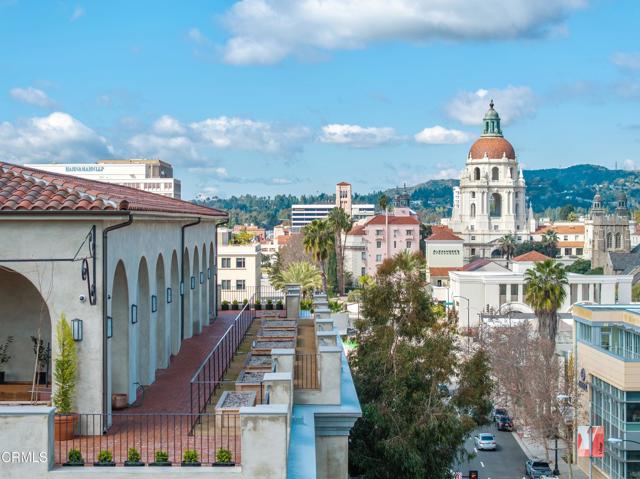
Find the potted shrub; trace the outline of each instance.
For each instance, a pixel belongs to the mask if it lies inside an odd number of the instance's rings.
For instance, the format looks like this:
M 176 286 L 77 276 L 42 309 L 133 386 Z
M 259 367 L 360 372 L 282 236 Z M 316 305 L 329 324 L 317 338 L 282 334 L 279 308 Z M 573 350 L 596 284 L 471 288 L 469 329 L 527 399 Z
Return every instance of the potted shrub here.
M 276 303 L 276 310 L 283 310 L 284 308 L 283 301 L 280 299 L 278 299 Z
M 63 466 L 73 467 L 84 466 L 85 463 L 81 453 L 78 449 L 70 449 L 68 452 L 68 462 L 64 463 Z
M 239 305 L 237 300 L 233 300 L 231 307 L 232 310 L 239 310 Z
M 5 376 L 4 365 L 10 361 L 11 357 L 8 353 L 9 346 L 13 341 L 13 336 L 8 336 L 4 343 L 0 344 L 0 384 L 4 384 L 5 380 Z
M 112 453 L 108 450 L 101 450 L 97 457 L 97 461 L 93 463 L 95 467 L 115 467 L 115 462 L 113 461 L 113 457 Z
M 266 310 L 273 310 L 274 308 L 273 302 L 270 298 L 268 301 L 267 299 Z
M 33 351 L 37 361 L 36 384 L 43 385 L 47 385 L 47 369 L 51 356 L 51 348 L 48 342 L 45 346 L 45 341 L 34 336 L 30 336 L 33 344 Z
M 172 464 L 169 460 L 168 452 L 160 450 L 159 450 L 155 452 L 154 458 L 154 462 L 150 463 L 150 466 L 163 467 L 161 466 L 168 467 L 172 465 Z
M 200 467 L 201 465 L 199 460 L 199 456 L 196 450 L 190 450 L 186 449 L 183 454 L 183 459 L 181 465 L 185 467 Z
M 247 305 L 248 303 L 248 299 L 245 298 L 242 303 L 243 305 L 243 307 Z
M 139 452 L 136 448 L 129 448 L 127 454 L 127 459 L 128 460 L 124 461 L 124 466 L 129 467 L 133 467 L 144 466 L 144 462 L 141 462 L 141 456 Z
M 258 298 L 255 302 L 255 310 L 260 310 L 262 309 L 262 305 L 260 300 Z
M 233 466 L 236 464 L 232 460 L 232 455 L 230 450 L 222 448 L 219 448 L 216 453 L 216 462 L 212 463 L 214 467 L 224 467 Z
M 229 310 L 229 302 L 227 300 L 223 300 L 221 306 L 221 310 L 225 311 L 228 310 Z
M 62 441 L 74 438 L 78 415 L 72 413 L 74 395 L 76 386 L 77 358 L 76 344 L 74 340 L 71 327 L 63 314 L 56 327 L 57 355 L 54 366 L 54 378 L 56 387 L 52 403 L 56 407 L 55 424 L 55 441 Z

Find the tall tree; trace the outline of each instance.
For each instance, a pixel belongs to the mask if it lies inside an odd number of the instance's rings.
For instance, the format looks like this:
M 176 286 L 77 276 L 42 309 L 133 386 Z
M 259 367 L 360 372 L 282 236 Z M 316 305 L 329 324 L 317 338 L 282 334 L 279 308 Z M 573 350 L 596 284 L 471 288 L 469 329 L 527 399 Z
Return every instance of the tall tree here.
M 303 292 L 303 296 L 306 297 L 314 290 L 319 289 L 322 285 L 322 277 L 320 272 L 316 266 L 305 261 L 291 263 L 286 270 L 279 272 L 271 278 L 273 286 L 278 289 L 284 289 L 285 284 L 299 284 Z
M 475 353 L 462 364 L 458 385 L 458 389 L 453 399 L 454 404 L 459 407 L 470 407 L 473 412 L 473 417 L 478 425 L 486 424 L 492 409 L 492 404 L 490 400 L 490 396 L 494 386 L 494 383 L 491 377 L 491 371 L 488 353 L 485 349 L 478 349 Z
M 322 276 L 323 291 L 327 292 L 327 280 L 326 263 L 330 253 L 334 246 L 334 237 L 333 232 L 326 220 L 314 220 L 303 228 L 303 242 L 305 251 L 311 254 L 316 262 L 319 264 Z
M 391 206 L 391 200 L 386 194 L 382 194 L 378 199 L 378 204 L 380 209 L 384 212 L 385 218 L 385 258 L 389 258 L 389 242 L 388 219 L 388 213 Z
M 557 254 L 557 245 L 559 240 L 557 233 L 553 229 L 549 229 L 543 234 L 541 242 L 545 249 L 545 254 L 553 259 Z
M 500 250 L 504 257 L 506 257 L 507 262 L 512 258 L 516 248 L 517 244 L 516 237 L 512 234 L 507 234 L 499 239 L 498 242 Z
M 550 259 L 545 261 L 537 263 L 525 273 L 525 302 L 531 306 L 538 319 L 538 327 L 539 335 L 550 340 L 551 344 L 555 346 L 558 322 L 557 312 L 566 297 L 564 286 L 568 284 L 567 274 L 563 265 Z
M 349 215 L 341 208 L 335 208 L 330 211 L 327 220 L 334 233 L 334 242 L 336 251 L 337 267 L 338 290 L 340 295 L 344 295 L 345 291 L 344 255 L 346 244 L 346 239 L 347 233 L 353 228 L 353 221 Z
M 363 289 L 362 319 L 357 322 L 357 348 L 351 356 L 355 384 L 364 415 L 356 424 L 351 436 L 349 457 L 351 474 L 373 479 L 440 478 L 448 477 L 449 469 L 456 458 L 464 456 L 464 440 L 476 424 L 467 417 L 458 415 L 455 408 L 439 394 L 438 385 L 449 381 L 454 374 L 456 365 L 455 324 L 442 315 L 442 310 L 434 305 L 416 263 L 397 256 L 382 263 L 378 271 L 375 283 Z

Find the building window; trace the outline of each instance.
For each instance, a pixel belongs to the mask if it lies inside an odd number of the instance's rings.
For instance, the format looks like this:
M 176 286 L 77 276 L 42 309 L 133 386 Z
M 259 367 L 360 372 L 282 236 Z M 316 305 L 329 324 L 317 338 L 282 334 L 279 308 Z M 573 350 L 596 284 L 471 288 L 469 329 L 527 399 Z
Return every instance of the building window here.
M 376 246 L 377 248 L 381 248 L 382 246 L 382 242 L 379 240 L 376 241 Z
M 246 288 L 246 284 L 245 280 L 236 280 L 236 290 L 245 290 Z
M 397 243 L 394 239 L 393 246 L 394 249 L 397 248 Z
M 364 252 L 361 252 L 361 260 L 366 260 L 366 252 L 362 251 Z
M 609 249 L 612 247 L 612 235 L 611 233 L 607 233 L 606 238 L 606 248 Z
M 621 248 L 621 235 L 620 233 L 616 233 L 615 236 L 615 248 L 617 249 Z
M 221 267 L 224 268 L 230 268 L 231 266 L 231 258 L 226 257 L 222 257 L 224 258 L 221 258 Z
M 583 255 L 583 248 L 576 248 L 576 255 L 581 256 Z
M 377 237 L 378 236 L 382 236 L 384 230 L 380 229 L 377 229 L 375 233 Z
M 399 232 L 399 230 L 398 229 L 394 229 L 393 231 L 393 235 L 395 239 L 398 236 Z
M 381 254 L 377 254 L 376 257 L 376 262 L 381 262 L 382 260 L 382 256 Z
M 480 168 L 478 167 L 477 166 L 474 170 L 474 180 L 480 180 Z
M 367 268 L 363 267 L 361 269 L 361 276 L 364 276 L 366 273 L 366 269 Z
M 567 256 L 571 256 L 572 252 L 572 248 L 565 248 L 564 251 L 564 255 Z
M 231 288 L 231 280 L 222 280 L 221 283 L 221 289 L 224 290 L 230 290 Z
M 518 299 L 518 293 L 519 285 L 517 284 L 512 284 L 511 283 L 510 288 L 511 301 L 517 301 Z
M 245 268 L 245 258 L 243 257 L 239 258 L 236 258 L 236 268 L 243 269 Z
M 499 287 L 499 306 L 502 306 L 505 302 L 506 304 L 506 299 L 507 285 L 505 284 L 500 284 Z
M 498 230 L 498 226 L 500 225 L 494 225 L 493 228 L 496 232 Z
M 443 280 L 439 279 L 437 281 L 437 286 L 440 287 L 442 286 L 442 281 Z
M 472 203 L 470 209 L 470 216 L 473 218 L 475 218 L 476 214 L 476 207 L 475 203 Z
M 498 193 L 493 193 L 489 199 L 489 211 L 491 217 L 501 217 L 501 195 Z
M 471 236 L 471 241 L 475 241 L 476 237 L 475 236 Z
M 470 231 L 475 231 L 475 225 L 470 225 Z
M 412 245 L 412 242 L 410 241 L 406 241 L 406 247 L 407 249 L 411 249 Z
M 413 230 L 409 229 L 410 230 L 406 230 L 406 236 L 413 236 Z
M 475 256 L 476 252 L 475 248 L 471 248 L 470 250 L 470 254 L 471 256 Z
M 475 199 L 476 198 L 476 194 L 475 192 L 471 192 L 471 198 Z
M 564 235 L 563 238 L 564 241 L 568 241 L 568 235 Z
M 499 171 L 498 167 L 493 167 L 492 170 L 492 181 L 496 181 L 499 180 Z

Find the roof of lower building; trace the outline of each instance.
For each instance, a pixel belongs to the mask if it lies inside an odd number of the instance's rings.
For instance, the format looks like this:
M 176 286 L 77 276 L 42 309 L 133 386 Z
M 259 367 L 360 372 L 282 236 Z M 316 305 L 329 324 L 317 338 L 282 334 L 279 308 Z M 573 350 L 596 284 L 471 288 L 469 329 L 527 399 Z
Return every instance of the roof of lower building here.
M 537 251 L 533 250 L 513 258 L 513 261 L 518 262 L 534 262 L 545 261 L 551 258 Z
M 439 229 L 428 237 L 426 241 L 463 241 L 463 239 L 456 235 L 449 229 Z
M 631 250 L 630 252 L 626 253 L 610 252 L 609 257 L 614 271 L 623 274 L 634 274 L 636 269 L 640 266 L 640 244 Z
M 150 212 L 219 217 L 227 217 L 227 213 L 221 210 L 198 205 L 185 201 L 128 187 L 61 174 L 47 172 L 0 161 L 0 212 L 40 211 L 45 212 L 55 211 L 130 212 Z
M 462 267 L 430 267 L 429 270 L 430 277 L 448 277 L 450 271 L 459 271 L 463 269 Z
M 477 259 L 463 266 L 462 271 L 473 271 L 477 270 L 490 263 L 494 262 L 488 259 L 482 258 L 481 259 Z
M 351 230 L 346 234 L 348 235 L 365 235 L 365 229 L 364 225 L 354 225 Z
M 581 235 L 585 233 L 585 228 L 584 224 L 580 223 L 568 225 L 552 225 L 546 225 L 539 228 L 533 234 L 543 234 L 552 229 L 557 234 L 577 234 Z
M 399 216 L 391 215 L 387 216 L 385 221 L 385 215 L 376 215 L 367 222 L 366 225 L 383 225 L 387 224 L 392 225 L 419 225 L 420 221 L 416 218 L 412 216 Z

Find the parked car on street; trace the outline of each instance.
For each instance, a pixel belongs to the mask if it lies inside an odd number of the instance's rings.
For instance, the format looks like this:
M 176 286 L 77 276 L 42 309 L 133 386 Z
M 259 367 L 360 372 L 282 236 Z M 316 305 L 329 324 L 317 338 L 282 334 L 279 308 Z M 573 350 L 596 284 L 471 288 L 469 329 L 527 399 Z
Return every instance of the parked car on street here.
M 478 433 L 474 438 L 475 447 L 479 450 L 496 450 L 497 446 L 494 435 L 489 433 Z
M 513 431 L 513 423 L 512 419 L 508 416 L 500 416 L 496 422 L 498 431 L 506 431 L 510 432 Z
M 498 417 L 503 416 L 508 416 L 508 411 L 504 408 L 494 408 L 492 412 L 491 417 L 492 422 L 497 422 Z
M 534 479 L 541 479 L 544 477 L 553 477 L 553 472 L 548 462 L 542 460 L 534 459 L 528 459 L 525 464 L 525 474 L 527 478 Z

